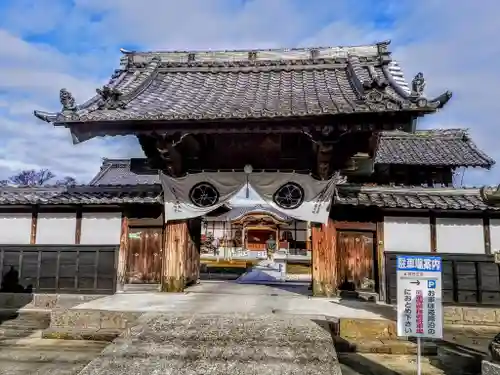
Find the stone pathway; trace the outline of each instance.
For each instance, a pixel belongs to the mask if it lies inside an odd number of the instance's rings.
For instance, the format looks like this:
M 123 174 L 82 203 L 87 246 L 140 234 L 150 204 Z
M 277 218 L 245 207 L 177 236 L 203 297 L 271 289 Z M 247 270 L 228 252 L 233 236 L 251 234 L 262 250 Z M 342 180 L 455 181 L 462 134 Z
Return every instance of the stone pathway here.
M 220 315 L 187 314 L 182 316 L 150 313 L 143 316 L 127 337 L 120 338 L 103 351 L 102 355 L 91 362 L 80 374 L 85 375 L 112 375 L 121 374 L 148 375 L 152 374 L 177 375 L 224 375 L 228 374 L 253 375 L 340 375 L 341 371 L 326 322 L 314 322 L 306 318 L 268 316 L 250 317 L 238 314 Z
M 237 282 L 242 283 L 251 283 L 282 282 L 282 275 L 279 266 L 274 262 L 267 260 L 263 260 L 253 267 L 251 271 L 243 275 L 237 279 Z
M 348 317 L 353 318 L 378 319 L 384 318 L 379 311 L 367 311 L 363 303 L 353 303 L 348 306 L 335 299 L 311 298 L 307 285 L 263 285 L 241 284 L 229 281 L 213 282 L 204 282 L 199 285 L 189 288 L 187 293 L 169 294 L 163 293 L 117 294 L 78 305 L 72 309 L 93 310 L 155 312 L 188 313 L 195 311 L 201 314 L 215 313 L 266 314 L 289 314 L 305 316 L 326 316 L 334 318 Z

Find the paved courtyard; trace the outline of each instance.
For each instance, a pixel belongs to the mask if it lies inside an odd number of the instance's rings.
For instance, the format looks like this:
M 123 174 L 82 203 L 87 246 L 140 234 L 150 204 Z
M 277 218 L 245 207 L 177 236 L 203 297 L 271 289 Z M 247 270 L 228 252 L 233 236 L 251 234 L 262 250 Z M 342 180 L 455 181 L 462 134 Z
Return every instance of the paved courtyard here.
M 366 310 L 363 303 L 356 304 L 351 301 L 348 305 L 337 299 L 310 298 L 309 294 L 308 285 L 263 285 L 241 284 L 229 281 L 213 281 L 200 284 L 192 287 L 185 293 L 170 294 L 158 293 L 118 294 L 81 304 L 74 309 L 95 310 L 154 312 L 191 313 L 195 311 L 199 314 L 217 313 L 222 314 L 231 313 L 260 315 L 265 314 L 292 314 L 312 317 L 316 316 L 341 317 L 354 317 L 370 319 L 378 319 L 383 318 L 382 314 Z

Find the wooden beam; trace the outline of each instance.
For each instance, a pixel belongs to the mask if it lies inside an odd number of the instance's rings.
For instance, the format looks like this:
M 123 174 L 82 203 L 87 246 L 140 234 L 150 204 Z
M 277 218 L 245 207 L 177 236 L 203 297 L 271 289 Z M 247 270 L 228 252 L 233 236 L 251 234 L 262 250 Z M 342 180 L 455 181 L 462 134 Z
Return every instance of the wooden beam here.
M 431 252 L 436 253 L 437 251 L 437 238 L 436 219 L 436 215 L 435 213 L 431 211 L 430 214 L 430 232 Z
M 126 212 L 122 212 L 121 227 L 120 243 L 118 255 L 117 268 L 117 290 L 121 291 L 128 280 L 127 279 L 128 254 L 129 246 L 129 236 L 128 213 Z
M 82 219 L 82 210 L 79 208 L 76 213 L 76 219 L 75 238 L 75 244 L 79 245 L 81 241 L 81 237 Z
M 336 282 L 336 265 L 337 261 L 336 246 L 337 235 L 335 226 L 333 220 L 329 219 L 328 224 L 314 225 L 312 229 L 312 287 L 314 296 L 321 296 L 332 297 L 336 292 L 337 287 Z
M 492 253 L 491 248 L 491 240 L 490 223 L 490 219 L 488 216 L 484 216 L 483 219 L 483 223 L 484 243 L 485 252 L 486 254 L 490 254 Z
M 339 221 L 335 221 L 334 223 L 336 230 L 350 230 L 367 231 L 371 231 L 375 232 L 377 227 L 377 223 L 365 222 L 355 222 Z
M 36 244 L 37 227 L 38 221 L 38 208 L 37 206 L 33 206 L 32 211 L 31 227 L 30 240 L 30 244 Z

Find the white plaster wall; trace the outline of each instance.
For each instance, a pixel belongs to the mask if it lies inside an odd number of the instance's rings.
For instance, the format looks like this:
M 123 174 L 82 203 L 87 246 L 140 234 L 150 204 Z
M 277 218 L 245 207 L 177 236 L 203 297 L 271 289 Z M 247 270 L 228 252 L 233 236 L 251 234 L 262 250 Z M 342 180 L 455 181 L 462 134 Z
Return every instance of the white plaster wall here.
M 483 222 L 481 218 L 436 218 L 436 235 L 437 251 L 441 253 L 466 253 L 485 254 L 484 239 Z
M 387 251 L 412 252 L 431 252 L 430 231 L 430 219 L 426 217 L 394 217 L 386 216 L 384 219 L 384 250 Z
M 0 244 L 30 244 L 32 215 L 31 213 L 5 213 L 0 215 Z
M 114 245 L 120 243 L 121 227 L 121 212 L 116 212 L 106 213 L 101 212 L 97 213 L 82 213 L 80 244 L 89 245 Z
M 500 251 L 500 219 L 490 219 L 490 227 L 491 249 L 492 253 L 499 251 Z
M 39 213 L 38 216 L 37 226 L 36 243 L 39 244 L 75 244 L 76 220 L 76 212 L 74 213 Z

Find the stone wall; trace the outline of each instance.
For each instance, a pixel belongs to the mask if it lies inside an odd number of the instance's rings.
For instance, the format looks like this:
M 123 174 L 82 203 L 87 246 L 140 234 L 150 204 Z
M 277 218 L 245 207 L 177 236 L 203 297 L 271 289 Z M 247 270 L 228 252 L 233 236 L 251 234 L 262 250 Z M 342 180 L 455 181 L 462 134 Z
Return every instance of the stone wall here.
M 445 325 L 453 324 L 466 325 L 476 324 L 477 325 L 483 325 L 500 326 L 500 307 L 478 307 L 456 306 L 445 306 L 443 312 Z

